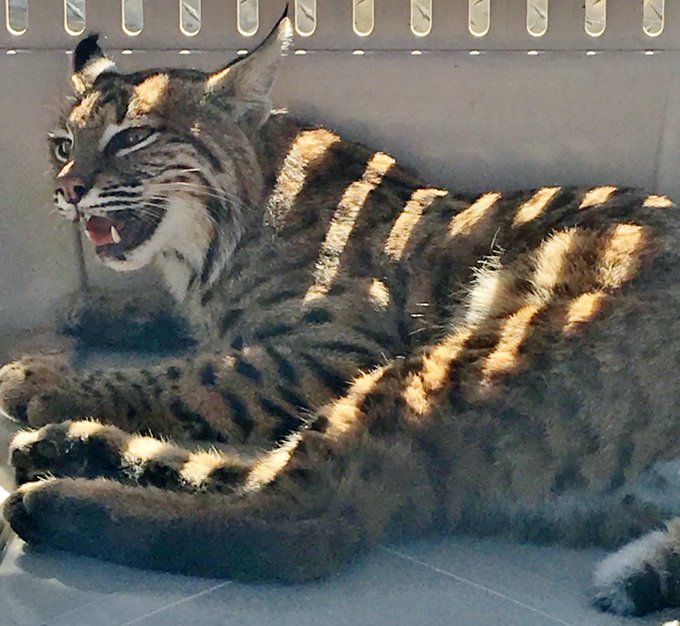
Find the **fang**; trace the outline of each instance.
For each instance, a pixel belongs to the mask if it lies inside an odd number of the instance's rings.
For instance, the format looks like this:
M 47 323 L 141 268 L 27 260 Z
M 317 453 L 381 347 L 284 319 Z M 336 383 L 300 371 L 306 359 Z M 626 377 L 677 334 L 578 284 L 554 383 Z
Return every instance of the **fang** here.
M 121 237 L 117 230 L 113 225 L 111 228 L 111 237 L 113 241 L 113 242 L 117 244 L 121 242 Z

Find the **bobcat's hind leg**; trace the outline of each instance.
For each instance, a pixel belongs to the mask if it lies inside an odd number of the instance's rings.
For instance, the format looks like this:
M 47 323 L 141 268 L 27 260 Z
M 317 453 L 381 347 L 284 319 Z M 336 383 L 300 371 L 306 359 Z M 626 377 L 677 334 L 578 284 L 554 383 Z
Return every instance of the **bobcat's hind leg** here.
M 22 431 L 16 434 L 10 446 L 11 464 L 15 467 L 16 480 L 18 485 L 49 476 L 79 478 L 106 478 L 133 485 L 151 485 L 167 489 L 191 491 L 232 491 L 244 477 L 252 461 L 242 456 L 214 450 L 189 450 L 168 442 L 141 435 L 127 433 L 115 427 L 90 420 L 80 420 L 48 425 L 38 430 Z
M 651 532 L 632 542 L 605 558 L 598 566 L 594 575 L 594 603 L 601 609 L 624 615 L 640 615 L 669 606 L 680 606 L 680 518 L 674 518 L 666 524 L 666 528 Z
M 109 480 L 56 479 L 24 484 L 8 500 L 3 513 L 14 530 L 28 542 L 81 553 L 133 566 L 209 576 L 225 576 L 248 580 L 262 579 L 292 581 L 310 580 L 331 573 L 352 556 L 377 542 L 391 522 L 405 523 L 411 529 L 430 525 L 434 508 L 433 492 L 425 464 L 409 443 L 397 437 L 379 441 L 369 437 L 353 437 L 343 442 L 314 431 L 303 431 L 256 463 L 246 479 L 244 488 L 230 494 L 172 492 L 150 487 L 132 487 Z

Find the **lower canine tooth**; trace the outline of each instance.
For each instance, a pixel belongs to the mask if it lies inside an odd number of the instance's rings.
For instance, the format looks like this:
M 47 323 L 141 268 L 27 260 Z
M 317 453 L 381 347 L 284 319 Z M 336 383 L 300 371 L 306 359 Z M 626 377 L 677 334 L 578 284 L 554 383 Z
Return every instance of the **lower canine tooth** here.
M 121 237 L 116 229 L 113 225 L 110 232 L 112 239 L 116 244 L 121 242 Z

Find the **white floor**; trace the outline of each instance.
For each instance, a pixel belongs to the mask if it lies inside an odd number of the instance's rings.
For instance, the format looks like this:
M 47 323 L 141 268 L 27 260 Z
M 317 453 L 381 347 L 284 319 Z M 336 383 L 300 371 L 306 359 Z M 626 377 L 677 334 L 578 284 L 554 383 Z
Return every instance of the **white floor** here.
M 252 585 L 144 572 L 55 552 L 39 553 L 26 548 L 18 538 L 12 540 L 0 568 L 0 626 L 121 626 L 133 624 L 152 626 L 274 625 L 279 626 L 371 625 L 410 626 L 451 625 L 472 626 L 546 626 L 557 624 L 580 626 L 659 625 L 680 615 L 680 611 L 667 611 L 643 620 L 617 618 L 602 614 L 587 605 L 587 589 L 593 565 L 602 554 L 598 551 L 574 551 L 460 537 L 425 540 L 405 545 L 380 548 L 336 576 L 323 582 L 298 586 Z

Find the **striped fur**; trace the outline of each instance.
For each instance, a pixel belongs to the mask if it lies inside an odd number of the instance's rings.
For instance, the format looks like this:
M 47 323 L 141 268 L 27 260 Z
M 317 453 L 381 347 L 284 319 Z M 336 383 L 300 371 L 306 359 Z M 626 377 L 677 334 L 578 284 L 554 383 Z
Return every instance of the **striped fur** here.
M 645 502 L 635 489 L 656 462 L 678 456 L 680 390 L 672 375 L 680 353 L 680 289 L 675 275 L 680 253 L 677 207 L 667 198 L 609 186 L 583 189 L 548 187 L 520 193 L 463 195 L 425 185 L 389 156 L 270 110 L 269 90 L 290 26 L 285 18 L 263 45 L 247 58 L 211 75 L 170 69 L 119 75 L 91 40 L 75 54 L 77 99 L 54 138 L 56 154 L 69 157 L 59 176 L 77 176 L 87 189 L 76 205 L 57 194 L 57 206 L 66 217 L 87 223 L 93 216 L 111 220 L 122 240 L 99 251 L 105 263 L 118 270 L 157 265 L 202 348 L 193 356 L 148 367 L 78 373 L 48 357 L 27 357 L 0 369 L 0 404 L 5 412 L 35 428 L 16 435 L 11 454 L 20 486 L 5 508 L 5 517 L 24 539 L 137 566 L 246 579 L 308 580 L 328 573 L 394 531 L 406 535 L 438 528 L 505 534 L 529 540 L 617 546 L 678 513 L 680 501 L 663 507 Z M 596 596 L 600 607 L 623 613 L 642 612 L 677 600 L 677 521 L 605 563 L 598 572 Z

